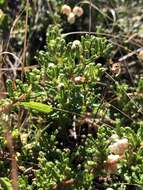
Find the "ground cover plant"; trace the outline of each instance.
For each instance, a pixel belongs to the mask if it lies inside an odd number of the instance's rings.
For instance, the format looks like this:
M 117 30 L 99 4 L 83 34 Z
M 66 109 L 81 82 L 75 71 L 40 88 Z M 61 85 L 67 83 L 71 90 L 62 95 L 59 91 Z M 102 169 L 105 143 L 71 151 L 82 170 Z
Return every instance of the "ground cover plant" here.
M 48 0 L 32 1 L 10 1 L 0 0 L 0 26 L 2 41 L 0 53 L 0 166 L 0 189 L 9 190 L 58 190 L 62 189 L 81 190 L 143 190 L 143 74 L 142 23 L 142 12 L 140 8 L 143 2 L 117 1 L 62 1 Z

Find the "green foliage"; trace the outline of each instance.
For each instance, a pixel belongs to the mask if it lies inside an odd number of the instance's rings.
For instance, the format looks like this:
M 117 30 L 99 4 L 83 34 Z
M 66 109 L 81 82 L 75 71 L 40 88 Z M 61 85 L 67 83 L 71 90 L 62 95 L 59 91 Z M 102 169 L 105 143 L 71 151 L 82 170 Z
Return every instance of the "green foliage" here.
M 0 187 L 2 187 L 6 190 L 12 190 L 13 189 L 11 183 L 8 178 L 4 177 L 1 177 L 0 179 L 0 183 L 2 186 Z
M 9 126 L 9 132 L 12 136 L 13 140 L 13 145 L 18 168 L 19 186 L 20 190 L 29 190 L 33 189 L 42 190 L 47 189 L 82 190 L 107 189 L 108 187 L 119 190 L 129 190 L 127 189 L 139 190 L 143 189 L 143 123 L 142 118 L 143 112 L 142 108 L 143 98 L 142 94 L 143 88 L 143 79 L 138 75 L 132 76 L 131 72 L 120 73 L 116 76 L 112 68 L 112 59 L 118 60 L 122 52 L 114 47 L 112 43 L 116 38 L 110 40 L 90 32 L 84 32 L 87 34 L 81 35 L 72 40 L 73 31 L 69 36 L 63 33 L 67 31 L 81 30 L 89 17 L 88 1 L 78 3 L 84 10 L 84 14 L 82 18 L 77 18 L 77 22 L 70 25 L 62 14 L 60 9 L 64 1 L 49 1 L 45 0 L 38 3 L 32 1 L 29 5 L 28 10 L 29 15 L 28 19 L 28 37 L 29 39 L 28 52 L 32 60 L 37 50 L 37 52 L 34 62 L 34 68 L 27 72 L 22 73 L 22 78 L 15 69 L 16 79 L 10 80 L 11 76 L 3 76 L 8 78 L 5 85 L 8 94 L 6 99 L 0 99 L 0 166 L 1 170 L 0 177 L 0 188 L 8 189 L 12 189 L 10 177 L 11 171 L 11 153 L 9 153 L 9 147 L 6 137 L 8 124 Z M 124 5 L 124 9 L 130 7 L 129 1 L 103 1 L 99 1 L 93 2 L 92 8 L 96 9 L 92 16 L 96 15 L 96 23 L 100 25 L 97 31 L 103 33 L 112 31 L 114 34 L 118 33 L 121 42 L 120 35 L 124 34 L 127 28 L 124 24 L 123 15 L 128 16 L 128 11 L 118 9 L 114 10 L 107 7 L 111 4 L 115 6 Z M 18 36 L 12 33 L 11 39 L 16 39 L 13 51 L 18 52 L 22 47 L 24 36 L 19 30 L 25 28 L 25 8 L 21 18 L 15 27 Z M 15 4 L 7 4 L 7 1 L 0 1 L 0 5 L 8 5 L 0 10 L 0 22 L 4 35 L 13 19 L 8 17 L 11 5 L 15 6 Z M 35 39 L 42 39 L 38 36 L 46 35 L 46 41 L 39 52 L 39 45 Z M 127 142 L 127 146 L 123 144 L 113 151 L 110 149 L 111 145 L 117 145 L 118 141 L 123 139 Z M 16 5 L 18 9 L 24 8 L 26 2 L 22 1 Z M 97 8 L 105 3 L 105 10 L 101 11 Z M 125 149 L 124 153 L 116 155 L 122 147 Z M 73 8 L 76 1 L 69 1 L 69 5 Z M 119 157 L 118 160 L 109 160 L 113 156 Z M 117 135 L 117 139 L 112 140 L 112 134 Z M 119 19 L 116 23 L 116 14 L 118 14 Z M 93 21 L 91 29 L 93 29 L 95 24 Z M 132 44 L 126 42 L 127 47 Z M 14 9 L 11 15 L 15 16 Z M 77 25 L 82 21 L 82 26 Z M 43 13 L 44 8 L 48 11 Z M 125 46 L 123 53 L 125 53 L 126 47 Z M 50 26 L 49 23 L 55 23 Z M 129 27 L 130 31 L 133 27 Z M 43 34 L 39 33 L 43 30 Z M 35 67 L 35 60 L 37 64 Z
M 7 107 L 12 101 L 17 103 L 14 103 L 11 108 L 14 114 L 20 114 L 22 108 L 26 115 L 27 124 L 16 116 L 14 120 L 11 115 L 7 116 L 13 124 L 12 135 L 15 141 L 22 144 L 17 150 L 17 157 L 18 163 L 21 168 L 21 173 L 19 176 L 19 184 L 21 189 L 50 189 L 62 186 L 66 189 L 96 189 L 99 183 L 103 189 L 111 186 L 117 189 L 126 189 L 131 184 L 138 184 L 134 187 L 141 187 L 143 174 L 142 149 L 143 131 L 142 122 L 135 123 L 135 128 L 133 125 L 127 126 L 123 122 L 128 118 L 121 112 L 117 112 L 113 130 L 106 122 L 101 123 L 101 118 L 105 113 L 107 118 L 112 114 L 114 108 L 109 106 L 105 109 L 103 105 L 98 112 L 101 101 L 100 96 L 106 85 L 110 84 L 110 88 L 114 88 L 116 96 L 119 98 L 114 101 L 114 106 L 120 106 L 124 111 L 128 112 L 133 103 L 129 100 L 127 94 L 130 87 L 124 83 L 120 85 L 119 83 L 112 84 L 109 80 L 105 80 L 105 75 L 108 69 L 100 60 L 101 57 L 106 60 L 110 54 L 111 46 L 105 38 L 101 38 L 90 35 L 81 36 L 81 41 L 77 40 L 67 43 L 61 33 L 60 26 L 50 26 L 47 32 L 47 35 L 45 51 L 40 51 L 37 57 L 40 67 L 34 69 L 30 72 L 26 74 L 26 82 L 24 83 L 19 79 L 16 80 L 16 91 L 11 80 L 7 80 L 7 90 L 9 93 L 9 104 L 7 100 Z M 114 131 L 121 138 L 127 138 L 129 142 L 129 149 L 127 150 L 124 158 L 120 160 L 117 171 L 112 174 L 107 169 L 107 160 L 110 153 L 108 148 L 110 144 L 110 137 Z M 141 91 L 141 79 L 138 84 L 138 91 Z M 5 142 L 1 138 L 1 147 L 5 147 Z M 120 184 L 118 181 L 117 175 L 121 177 Z M 36 164 L 31 167 L 30 165 L 31 161 Z M 6 106 L 5 100 L 1 105 Z M 107 179 L 100 182 L 100 178 Z M 29 127 L 25 129 L 21 125 Z M 70 135 L 73 139 L 70 143 Z M 31 176 L 27 171 L 31 171 Z M 28 180 L 31 180 L 31 184 L 29 184 Z M 67 185 L 67 181 L 72 182 Z M 76 129 L 72 128 L 75 124 Z M 115 181 L 112 185 L 112 179 Z M 76 136 L 72 134 L 76 132 Z

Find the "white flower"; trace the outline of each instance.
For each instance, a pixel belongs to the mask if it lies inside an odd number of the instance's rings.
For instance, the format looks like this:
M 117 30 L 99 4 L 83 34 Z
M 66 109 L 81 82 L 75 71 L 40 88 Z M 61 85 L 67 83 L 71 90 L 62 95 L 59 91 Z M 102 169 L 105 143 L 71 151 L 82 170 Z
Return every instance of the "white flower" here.
M 27 133 L 23 133 L 19 135 L 21 136 L 20 137 L 22 144 L 26 144 L 28 139 L 28 135 L 29 136 Z
M 112 142 L 119 140 L 119 136 L 117 134 L 113 134 L 110 138 L 110 141 L 114 141 Z
M 74 78 L 74 82 L 78 83 L 82 83 L 85 82 L 85 78 L 81 76 L 78 76 Z
M 64 87 L 64 82 L 63 84 L 62 82 L 58 84 L 57 89 L 60 90 Z
M 81 48 L 79 47 L 81 47 L 81 42 L 78 40 L 74 40 L 72 44 L 72 47 L 70 48 L 75 49 L 77 47 Z
M 112 188 L 108 188 L 105 190 L 115 190 Z
M 73 13 L 77 16 L 79 17 L 83 15 L 84 12 L 82 8 L 78 6 L 75 6 L 73 9 Z
M 74 13 L 71 12 L 68 16 L 68 19 L 67 19 L 70 24 L 71 24 L 75 23 L 75 17 Z
M 128 139 L 124 138 L 122 139 L 121 139 L 114 143 L 109 146 L 109 149 L 112 153 L 120 155 L 123 155 L 127 149 L 129 144 L 128 141 Z
M 71 12 L 71 7 L 65 4 L 64 4 L 61 9 L 62 14 L 64 14 L 68 16 L 69 16 L 69 15 Z
M 55 64 L 53 63 L 49 63 L 48 67 L 55 67 Z

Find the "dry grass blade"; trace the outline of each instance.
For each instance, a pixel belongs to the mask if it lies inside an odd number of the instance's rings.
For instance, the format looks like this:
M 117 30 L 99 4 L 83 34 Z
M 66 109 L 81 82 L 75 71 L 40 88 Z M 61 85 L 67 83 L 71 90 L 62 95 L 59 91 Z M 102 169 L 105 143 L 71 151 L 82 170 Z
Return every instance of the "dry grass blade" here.
M 5 86 L 3 76 L 3 74 L 1 70 L 2 68 L 2 56 L 0 53 L 0 99 L 3 98 L 7 97 L 6 96 L 4 92 L 5 92 Z M 2 46 L 0 46 L 0 51 L 2 51 Z
M 16 25 L 20 19 L 24 11 L 23 9 L 19 15 L 18 13 L 18 15 L 15 19 L 10 30 L 9 38 L 6 46 L 6 50 L 4 51 L 7 51 L 9 47 L 11 36 L 13 32 Z
M 79 4 L 90 4 L 90 6 L 96 10 L 102 15 L 106 18 L 107 18 L 112 21 L 113 21 L 113 19 L 107 15 L 102 11 L 94 4 L 90 1 L 85 1 L 87 0 L 79 2 Z
M 6 60 L 10 67 L 11 68 L 2 68 L 1 66 L 0 70 L 1 72 L 4 71 L 12 71 L 14 76 L 14 80 L 16 77 L 16 71 L 19 65 L 21 64 L 22 66 L 22 63 L 20 59 L 21 58 L 19 58 L 13 53 L 6 51 L 2 52 L 0 52 L 0 56 L 5 55 L 11 55 L 14 59 L 15 60 L 14 64 L 12 63 L 11 62 L 8 58 L 9 57 L 5 57 Z
M 21 58 L 22 62 L 22 75 L 25 71 L 24 70 L 24 67 L 26 63 L 26 57 L 27 47 L 27 43 L 28 29 L 28 22 L 29 8 L 29 0 L 27 0 L 26 3 L 26 8 L 25 6 L 26 10 L 25 25 L 25 33 L 24 40 L 23 53 Z
M 89 35 L 91 31 L 92 17 L 92 1 L 90 0 L 89 9 Z

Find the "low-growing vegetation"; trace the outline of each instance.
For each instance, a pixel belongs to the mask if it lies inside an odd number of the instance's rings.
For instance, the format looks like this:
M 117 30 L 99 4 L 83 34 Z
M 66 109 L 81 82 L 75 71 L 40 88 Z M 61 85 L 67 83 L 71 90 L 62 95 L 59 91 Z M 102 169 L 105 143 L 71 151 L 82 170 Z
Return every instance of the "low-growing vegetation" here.
M 143 63 L 142 18 L 141 11 L 142 1 L 136 2 L 111 0 L 107 1 L 66 1 L 62 0 L 16 1 L 10 1 L 0 0 L 0 26 L 2 41 L 0 53 L 0 169 L 0 189 L 9 190 L 86 190 L 143 190 Z

